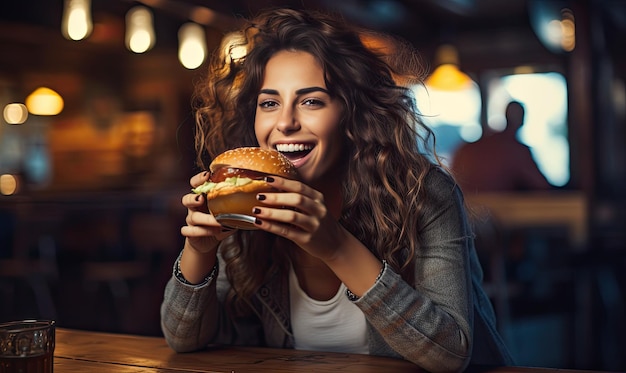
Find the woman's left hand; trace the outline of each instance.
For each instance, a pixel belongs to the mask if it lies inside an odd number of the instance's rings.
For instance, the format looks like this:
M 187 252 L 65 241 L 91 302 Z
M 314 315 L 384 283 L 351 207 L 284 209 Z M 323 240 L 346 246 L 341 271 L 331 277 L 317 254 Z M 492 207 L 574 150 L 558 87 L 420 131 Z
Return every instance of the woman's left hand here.
M 257 197 L 262 203 L 255 207 L 253 213 L 257 219 L 256 223 L 258 228 L 275 234 L 291 240 L 308 253 L 325 261 L 333 258 L 337 248 L 341 247 L 341 242 L 346 239 L 347 232 L 330 213 L 325 203 L 323 194 L 299 181 L 287 179 L 276 176 L 270 184 L 281 191 L 276 193 L 260 193 Z

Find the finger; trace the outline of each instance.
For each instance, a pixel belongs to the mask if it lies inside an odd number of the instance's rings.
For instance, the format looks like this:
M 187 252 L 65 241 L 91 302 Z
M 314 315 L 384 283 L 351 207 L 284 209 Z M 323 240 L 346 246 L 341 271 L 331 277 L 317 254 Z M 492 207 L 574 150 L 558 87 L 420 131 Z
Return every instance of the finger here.
M 273 177 L 266 178 L 266 181 L 274 187 L 284 192 L 291 192 L 304 195 L 314 200 L 319 200 L 323 201 L 324 197 L 323 194 L 318 191 L 299 181 L 280 177 L 276 176 L 271 176 Z
M 192 226 L 197 226 L 222 227 L 215 219 L 213 215 L 200 211 L 193 210 L 189 210 L 186 219 L 186 224 Z
M 200 185 L 201 185 L 208 180 L 209 176 L 209 172 L 207 171 L 203 171 L 193 176 L 190 180 L 190 184 L 192 188 L 194 188 Z
M 185 195 L 182 198 L 182 203 L 185 207 L 190 208 L 197 208 L 202 206 L 205 205 L 205 197 L 201 194 L 190 193 Z
M 311 235 L 295 225 L 284 224 L 262 219 L 258 217 L 255 221 L 255 225 L 259 228 L 263 230 L 285 238 L 292 241 L 301 246 L 306 244 L 310 241 Z
M 278 209 L 258 206 L 254 208 L 252 212 L 257 219 L 256 224 L 266 222 L 274 225 L 273 227 L 269 226 L 265 226 L 265 228 L 272 228 L 272 233 L 275 230 L 279 230 L 278 234 L 285 236 L 286 232 L 281 232 L 287 229 L 292 229 L 307 232 L 315 232 L 319 226 L 319 219 L 308 215 L 303 214 L 297 211 L 285 209 Z
M 306 214 L 322 218 L 326 216 L 327 210 L 323 200 L 316 200 L 298 193 L 289 193 L 283 192 L 281 193 L 260 193 L 257 197 L 258 200 L 265 205 L 271 206 L 277 208 L 285 208 L 302 212 Z
M 182 227 L 181 228 L 181 234 L 186 237 L 196 237 L 215 236 L 219 232 L 219 228 L 215 227 L 211 227 L 195 225 L 187 225 Z

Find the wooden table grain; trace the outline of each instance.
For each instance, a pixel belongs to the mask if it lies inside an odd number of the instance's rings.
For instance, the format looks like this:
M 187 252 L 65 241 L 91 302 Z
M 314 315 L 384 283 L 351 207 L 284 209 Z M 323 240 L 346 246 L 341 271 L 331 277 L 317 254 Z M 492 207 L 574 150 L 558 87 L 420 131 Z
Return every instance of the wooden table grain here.
M 358 373 L 391 373 L 425 372 L 409 361 L 366 355 L 307 351 L 284 349 L 234 347 L 211 348 L 203 351 L 189 353 L 177 353 L 170 349 L 163 338 L 76 330 L 57 328 L 54 367 L 55 373 L 182 373 L 221 373 L 306 372 L 323 373 L 327 372 Z M 589 371 L 548 368 L 518 367 L 491 367 L 471 366 L 466 373 L 584 373 Z
M 339 371 L 347 373 L 390 372 L 406 373 L 422 371 L 412 363 L 403 360 L 365 355 L 304 351 L 283 349 L 232 347 L 214 348 L 192 353 L 177 353 L 170 349 L 163 338 L 71 330 L 58 328 L 56 333 L 55 372 L 112 372 L 205 372 L 216 373 L 263 372 L 335 372 Z

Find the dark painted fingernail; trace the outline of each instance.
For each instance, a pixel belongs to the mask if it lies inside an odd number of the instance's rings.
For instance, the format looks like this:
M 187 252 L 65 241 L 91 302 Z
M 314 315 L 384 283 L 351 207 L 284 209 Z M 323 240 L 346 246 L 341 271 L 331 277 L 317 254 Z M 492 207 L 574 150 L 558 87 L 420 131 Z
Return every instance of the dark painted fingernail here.
M 267 197 L 263 194 L 258 194 L 257 197 L 258 200 L 261 201 L 265 200 L 266 198 Z
M 203 174 L 204 178 L 205 177 L 207 176 L 209 172 L 207 171 L 206 170 Z
M 262 221 L 261 220 L 257 218 L 258 219 L 255 219 L 254 223 L 257 225 L 261 225 L 262 223 Z
M 260 214 L 261 212 L 262 211 L 258 208 L 253 208 L 253 214 Z
M 271 183 L 275 181 L 275 179 L 274 178 L 270 176 L 266 176 L 264 179 L 266 182 Z
M 197 196 L 196 194 L 195 200 L 198 201 L 200 200 L 201 196 L 199 193 Z

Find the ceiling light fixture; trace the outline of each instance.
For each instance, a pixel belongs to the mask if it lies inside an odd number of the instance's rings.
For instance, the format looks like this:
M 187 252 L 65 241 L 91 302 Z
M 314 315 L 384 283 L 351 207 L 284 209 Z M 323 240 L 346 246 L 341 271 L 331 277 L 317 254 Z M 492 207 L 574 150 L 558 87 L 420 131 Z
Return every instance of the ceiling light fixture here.
M 431 75 L 427 77 L 425 84 L 434 89 L 445 91 L 454 91 L 466 89 L 472 85 L 473 81 L 470 77 L 459 69 L 459 61 L 458 52 L 455 47 L 449 44 L 444 44 L 437 48 L 435 54 L 436 68 Z
M 91 0 L 65 0 L 62 21 L 62 33 L 67 39 L 79 41 L 90 35 L 93 27 L 91 12 Z
M 204 28 L 196 23 L 188 22 L 181 26 L 178 33 L 179 43 L 179 49 L 178 56 L 181 63 L 186 69 L 196 69 L 203 63 L 207 54 L 206 37 Z
M 64 104 L 63 98 L 58 93 L 51 89 L 46 87 L 39 87 L 28 96 L 25 101 L 25 104 L 31 114 L 45 116 L 51 116 L 59 114 L 63 110 Z
M 135 6 L 128 11 L 126 15 L 126 28 L 125 41 L 127 49 L 135 53 L 144 53 L 151 49 L 154 45 L 156 40 L 153 22 L 153 15 L 149 8 L 142 6 Z

